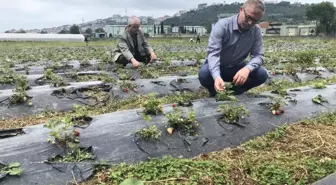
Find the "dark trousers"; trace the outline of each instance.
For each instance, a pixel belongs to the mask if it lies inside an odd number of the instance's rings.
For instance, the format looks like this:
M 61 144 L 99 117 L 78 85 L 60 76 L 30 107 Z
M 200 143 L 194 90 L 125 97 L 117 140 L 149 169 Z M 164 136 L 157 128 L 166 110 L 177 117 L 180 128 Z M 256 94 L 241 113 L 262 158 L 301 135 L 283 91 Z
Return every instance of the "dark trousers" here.
M 200 43 L 200 38 L 197 38 L 196 43 Z
M 245 83 L 241 86 L 234 86 L 234 88 L 233 89 L 236 95 L 242 94 L 247 91 L 253 88 L 261 85 L 266 82 L 268 78 L 268 74 L 264 67 L 260 66 L 260 67 L 256 69 L 249 74 L 248 78 Z M 209 69 L 208 62 L 205 62 L 203 66 L 201 68 L 198 74 L 200 82 L 203 87 L 207 88 L 211 96 L 215 96 L 217 93 L 214 86 L 214 80 L 211 74 Z M 239 70 L 246 66 L 246 63 L 241 65 L 229 68 L 221 67 L 220 70 L 221 76 L 225 83 L 226 82 L 232 82 L 235 75 Z
M 150 56 L 149 54 L 145 56 L 137 55 L 134 56 L 134 57 L 138 62 L 142 62 L 146 64 L 148 64 L 150 61 Z M 121 54 L 117 60 L 116 63 L 120 64 L 124 66 L 125 66 L 129 63 L 131 63 L 131 61 L 129 61 Z

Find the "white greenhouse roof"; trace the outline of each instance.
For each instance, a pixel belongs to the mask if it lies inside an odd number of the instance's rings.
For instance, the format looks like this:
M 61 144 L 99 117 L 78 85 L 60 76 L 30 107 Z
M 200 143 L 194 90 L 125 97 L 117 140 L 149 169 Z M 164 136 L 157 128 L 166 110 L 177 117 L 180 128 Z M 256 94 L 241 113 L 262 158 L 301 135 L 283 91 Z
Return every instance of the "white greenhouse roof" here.
M 0 33 L 0 41 L 69 41 L 80 42 L 84 42 L 85 37 L 81 34 L 49 34 L 21 33 Z

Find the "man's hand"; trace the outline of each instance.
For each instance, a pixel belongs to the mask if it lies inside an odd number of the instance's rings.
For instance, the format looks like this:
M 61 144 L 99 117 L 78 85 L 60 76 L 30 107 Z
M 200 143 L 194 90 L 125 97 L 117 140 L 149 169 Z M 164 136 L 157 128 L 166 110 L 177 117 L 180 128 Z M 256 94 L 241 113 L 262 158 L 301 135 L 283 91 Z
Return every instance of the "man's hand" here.
M 243 85 L 246 81 L 248 77 L 250 72 L 251 72 L 249 68 L 245 67 L 243 68 L 237 72 L 235 76 L 233 78 L 233 82 L 236 86 L 241 85 Z
M 153 62 L 157 60 L 157 57 L 155 53 L 153 52 L 151 52 L 150 57 L 151 57 L 150 62 Z
M 140 63 L 134 58 L 132 58 L 131 61 L 132 65 L 134 68 L 138 68 L 140 65 Z
M 224 88 L 224 86 L 225 84 L 222 78 L 221 77 L 217 77 L 215 80 L 214 87 L 215 85 L 215 90 L 220 91 L 226 90 Z

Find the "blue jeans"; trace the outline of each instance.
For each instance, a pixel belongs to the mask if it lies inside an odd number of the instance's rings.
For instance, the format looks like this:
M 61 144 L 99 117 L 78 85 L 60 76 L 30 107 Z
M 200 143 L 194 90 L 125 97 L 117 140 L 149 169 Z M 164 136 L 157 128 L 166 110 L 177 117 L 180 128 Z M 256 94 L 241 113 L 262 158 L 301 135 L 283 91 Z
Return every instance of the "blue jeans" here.
M 268 74 L 264 67 L 260 66 L 260 67 L 256 69 L 249 74 L 248 78 L 245 83 L 241 86 L 234 86 L 234 88 L 233 89 L 236 95 L 242 94 L 247 91 L 253 88 L 261 85 L 266 82 L 268 78 Z M 198 74 L 200 83 L 203 87 L 207 88 L 211 96 L 215 96 L 217 93 L 214 87 L 214 80 L 209 69 L 208 62 L 206 61 L 201 68 Z M 226 68 L 221 66 L 220 69 L 221 76 L 225 83 L 226 82 L 232 82 L 235 75 L 239 70 L 246 66 L 246 64 L 240 64 L 242 65 L 232 67 L 230 68 Z

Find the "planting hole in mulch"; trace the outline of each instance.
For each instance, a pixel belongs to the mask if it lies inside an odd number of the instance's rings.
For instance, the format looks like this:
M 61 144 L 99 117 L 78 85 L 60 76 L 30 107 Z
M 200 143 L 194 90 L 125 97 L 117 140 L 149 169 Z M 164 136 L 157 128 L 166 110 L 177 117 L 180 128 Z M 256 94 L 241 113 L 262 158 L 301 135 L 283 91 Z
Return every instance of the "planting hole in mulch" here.
M 86 87 L 76 88 L 71 88 L 67 90 L 63 89 L 61 89 L 53 91 L 51 95 L 55 96 L 59 98 L 67 98 L 69 99 L 78 101 L 86 105 L 94 106 L 98 104 L 107 102 L 110 98 L 110 94 L 109 93 L 112 87 L 112 85 L 101 84 L 99 85 L 95 85 Z
M 58 154 L 53 156 L 45 161 L 45 163 L 47 163 L 51 164 L 55 162 L 60 162 L 58 163 L 67 162 L 77 162 L 90 161 L 95 160 L 96 156 L 94 153 L 93 147 L 91 146 L 87 147 L 82 147 L 71 149 L 70 148 L 64 151 L 62 154 Z
M 74 127 L 85 128 L 89 127 L 91 123 L 91 122 L 93 119 L 92 117 L 84 116 L 79 116 L 81 117 L 76 117 L 72 118 L 72 121 L 74 125 Z

